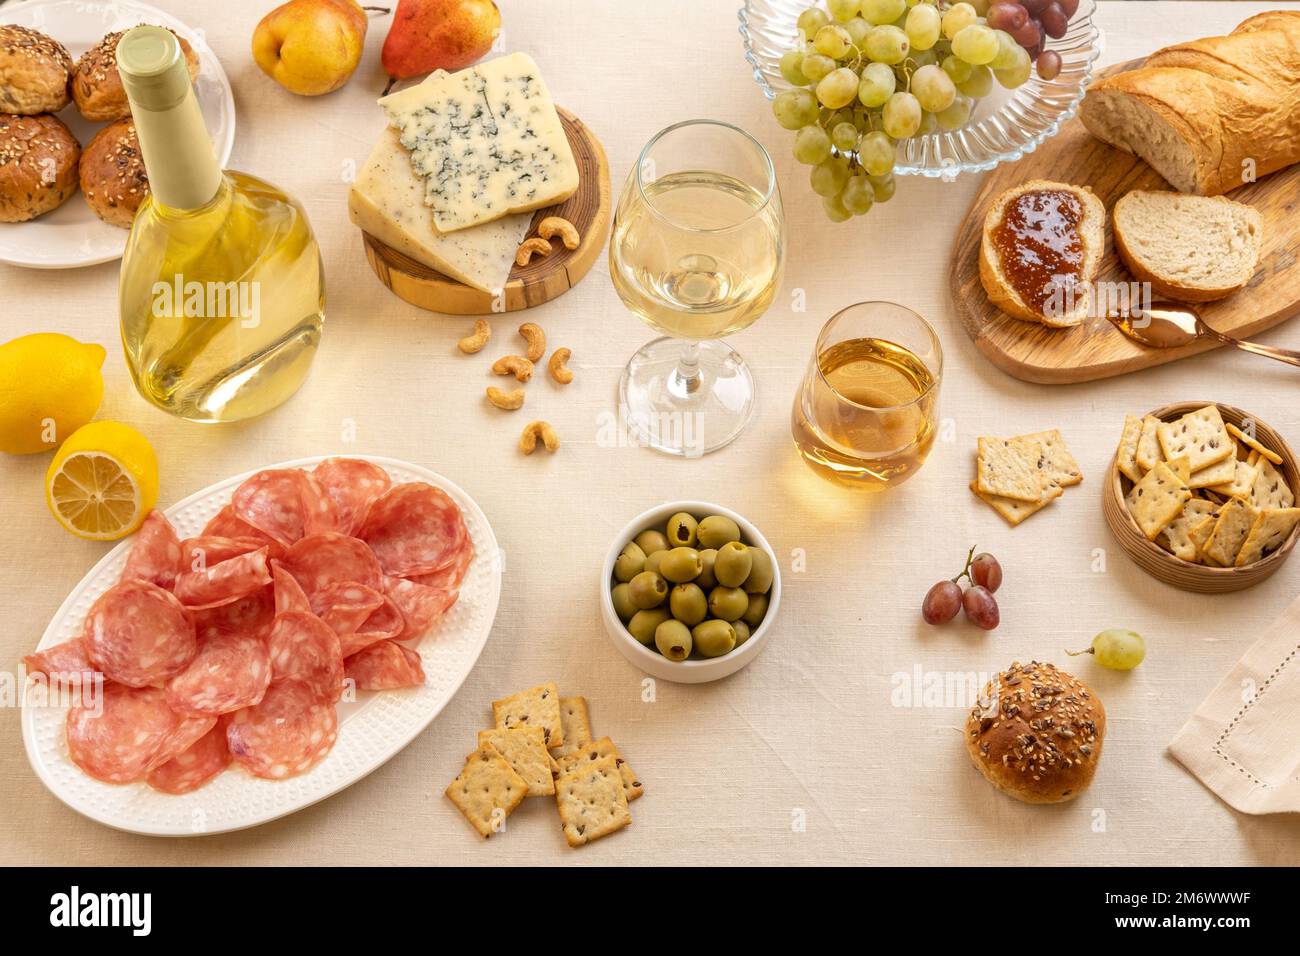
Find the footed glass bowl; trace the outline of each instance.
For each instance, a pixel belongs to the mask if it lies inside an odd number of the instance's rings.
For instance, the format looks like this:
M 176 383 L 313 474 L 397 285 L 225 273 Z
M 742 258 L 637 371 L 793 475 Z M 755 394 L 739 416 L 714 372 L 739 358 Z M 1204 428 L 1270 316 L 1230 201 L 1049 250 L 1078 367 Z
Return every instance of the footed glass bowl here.
M 1000 163 L 1018 160 L 1059 131 L 1061 125 L 1075 115 L 1092 75 L 1093 64 L 1103 48 L 1100 30 L 1093 21 L 1096 0 L 1082 0 L 1063 39 L 1049 41 L 1047 46 L 1062 57 L 1062 70 L 1055 80 L 1043 81 L 1034 70 L 1027 83 L 1012 91 L 995 82 L 992 91 L 977 103 L 969 123 L 959 130 L 917 136 L 897 142 L 895 175 L 951 179 L 962 173 L 987 171 Z M 746 0 L 739 14 L 746 59 L 752 66 L 754 77 L 768 99 L 791 86 L 779 73 L 779 59 L 793 44 L 797 36 L 796 19 L 812 0 Z

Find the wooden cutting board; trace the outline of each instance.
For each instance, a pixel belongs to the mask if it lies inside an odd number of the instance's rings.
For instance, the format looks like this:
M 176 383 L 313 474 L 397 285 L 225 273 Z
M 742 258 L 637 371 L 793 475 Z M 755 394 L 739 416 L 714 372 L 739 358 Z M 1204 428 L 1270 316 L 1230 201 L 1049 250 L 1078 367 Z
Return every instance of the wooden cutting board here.
M 1201 340 L 1178 349 L 1151 349 L 1127 339 L 1103 317 L 1090 318 L 1075 328 L 1055 330 L 1009 317 L 990 304 L 980 282 L 978 263 L 984 217 L 991 200 L 1008 187 L 1038 178 L 1089 186 L 1110 211 L 1119 198 L 1132 189 L 1166 190 L 1172 188 L 1142 160 L 1095 140 L 1076 117 L 1057 134 L 1019 162 L 997 166 L 985 180 L 961 226 L 954 245 L 951 290 L 957 315 L 977 347 L 994 365 L 1018 379 L 1043 384 L 1078 383 L 1129 373 L 1220 347 L 1215 341 Z M 1228 198 L 1254 206 L 1262 215 L 1264 225 L 1260 264 L 1250 284 L 1230 297 L 1198 307 L 1208 324 L 1241 339 L 1283 322 L 1300 311 L 1300 165 L 1295 165 L 1232 191 Z M 1116 255 L 1109 227 L 1098 281 L 1126 282 L 1133 280 Z M 1142 65 L 1139 60 L 1100 71 L 1103 77 Z

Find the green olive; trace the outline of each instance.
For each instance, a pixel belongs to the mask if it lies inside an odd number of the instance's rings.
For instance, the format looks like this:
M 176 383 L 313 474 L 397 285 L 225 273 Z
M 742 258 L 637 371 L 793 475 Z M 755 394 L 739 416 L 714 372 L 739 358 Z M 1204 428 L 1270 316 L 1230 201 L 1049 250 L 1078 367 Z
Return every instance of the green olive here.
M 645 552 L 633 542 L 629 542 L 622 551 L 615 562 L 614 569 L 615 578 L 620 582 L 628 582 L 643 570 L 646 557 Z
M 655 631 L 660 624 L 670 619 L 670 615 L 667 609 L 660 608 L 638 610 L 627 624 L 628 631 L 637 641 L 646 646 L 651 646 L 654 641 Z
M 736 634 L 736 648 L 742 645 L 751 637 L 752 631 L 748 624 L 747 625 L 743 619 L 731 622 L 732 627 Z
M 728 588 L 738 588 L 744 583 L 750 573 L 752 565 L 752 558 L 747 547 L 738 541 L 732 541 L 719 549 L 715 560 L 714 575 L 719 585 Z
M 648 555 L 671 548 L 666 536 L 660 531 L 653 529 L 649 529 L 640 533 L 634 538 L 634 542 Z
M 739 527 L 732 519 L 718 515 L 712 515 L 703 519 L 699 524 L 697 530 L 697 539 L 701 548 L 719 549 L 728 542 L 740 541 L 741 533 Z
M 709 611 L 716 618 L 729 622 L 742 618 L 748 609 L 749 596 L 742 589 L 735 587 L 728 587 L 719 585 L 712 590 L 709 597 Z
M 706 621 L 696 626 L 692 632 L 694 647 L 703 657 L 719 657 L 731 651 L 737 644 L 737 633 L 728 621 L 714 619 Z
M 672 547 L 694 547 L 697 539 L 697 521 L 690 513 L 681 512 L 672 516 L 667 523 L 666 529 L 668 541 Z
M 699 551 L 702 569 L 695 582 L 704 590 L 710 590 L 717 585 L 714 569 L 717 553 L 716 549 L 708 549 Z
M 760 625 L 766 614 L 769 602 L 768 594 L 750 594 L 748 602 L 748 606 L 742 618 L 751 628 L 756 628 Z
M 628 583 L 620 583 L 613 588 L 611 595 L 613 606 L 619 618 L 626 622 L 635 614 L 638 609 L 631 599 L 629 591 L 630 587 Z
M 774 578 L 774 562 L 772 557 L 765 549 L 755 547 L 750 549 L 752 562 L 751 571 L 743 586 L 745 591 L 752 594 L 769 592 Z
M 644 570 L 659 573 L 660 569 L 660 563 L 668 551 L 663 549 L 648 554 L 644 566 Z
M 654 643 L 656 647 L 663 656 L 674 661 L 683 661 L 690 655 L 693 644 L 692 634 L 687 625 L 677 620 L 670 619 L 662 623 L 656 628 L 654 636 Z
M 676 584 L 684 583 L 694 580 L 700 573 L 702 569 L 699 552 L 690 547 L 677 547 L 668 552 L 660 561 L 660 574 L 668 580 Z
M 695 583 L 683 583 L 672 588 L 669 598 L 669 605 L 673 617 L 689 626 L 693 626 L 704 620 L 708 613 L 708 603 L 704 591 Z
M 640 609 L 648 609 L 658 607 L 663 604 L 668 595 L 668 585 L 662 576 L 652 571 L 643 571 L 631 580 L 629 584 L 629 596 L 633 604 Z

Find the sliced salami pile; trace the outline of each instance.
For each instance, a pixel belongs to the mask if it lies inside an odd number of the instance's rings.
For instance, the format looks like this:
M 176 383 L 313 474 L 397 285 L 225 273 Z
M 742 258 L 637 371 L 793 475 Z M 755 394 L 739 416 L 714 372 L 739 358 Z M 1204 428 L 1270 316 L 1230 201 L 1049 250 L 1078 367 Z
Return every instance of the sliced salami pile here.
M 203 786 L 233 763 L 254 776 L 278 780 L 308 771 L 327 755 L 338 737 L 335 707 L 350 683 L 358 690 L 395 690 L 423 685 L 425 678 L 415 644 L 455 602 L 475 553 L 459 507 L 444 491 L 422 482 L 394 485 L 385 470 L 365 460 L 334 458 L 312 469 L 264 470 L 245 481 L 197 537 L 182 541 L 164 515 L 153 511 L 136 535 L 121 579 L 91 606 L 81 637 L 25 658 L 28 671 L 63 681 L 103 673 L 103 697 L 69 710 L 65 732 L 71 760 L 88 775 L 111 784 L 144 781 L 160 793 L 183 794 Z

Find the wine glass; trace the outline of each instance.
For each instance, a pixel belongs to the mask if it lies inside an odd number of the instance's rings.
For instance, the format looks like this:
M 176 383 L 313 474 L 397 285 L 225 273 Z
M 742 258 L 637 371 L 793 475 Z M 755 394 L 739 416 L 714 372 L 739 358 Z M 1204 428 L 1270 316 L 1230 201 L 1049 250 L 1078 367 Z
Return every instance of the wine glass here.
M 772 305 L 784 268 L 784 218 L 773 164 L 766 150 L 752 136 L 731 124 L 693 119 L 663 129 L 646 144 L 621 193 L 610 242 L 610 268 L 614 286 L 626 306 L 664 336 L 649 342 L 632 357 L 620 380 L 620 404 L 630 430 L 640 442 L 670 454 L 695 457 L 725 446 L 740 433 L 753 412 L 755 391 L 752 374 L 741 355 L 718 339 L 748 327 Z

